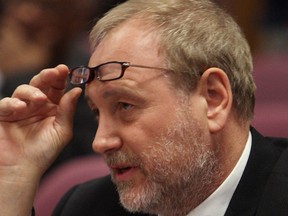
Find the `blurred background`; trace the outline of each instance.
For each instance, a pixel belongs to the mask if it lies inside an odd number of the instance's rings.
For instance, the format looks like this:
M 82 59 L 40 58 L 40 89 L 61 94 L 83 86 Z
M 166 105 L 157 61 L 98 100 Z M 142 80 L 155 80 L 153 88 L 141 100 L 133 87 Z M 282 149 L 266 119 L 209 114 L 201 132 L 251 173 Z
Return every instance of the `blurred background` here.
M 53 67 L 60 63 L 65 63 L 71 68 L 75 66 L 87 64 L 89 56 L 88 35 L 91 28 L 99 17 L 109 9 L 123 0 L 1 0 L 0 2 L 0 97 L 10 96 L 17 86 L 24 83 L 28 83 L 32 76 L 47 67 Z M 242 28 L 250 44 L 254 59 L 254 75 L 257 86 L 255 117 L 253 124 L 259 131 L 269 136 L 275 136 L 288 137 L 288 109 L 288 0 L 215 0 L 218 4 L 231 14 Z M 91 145 L 97 126 L 82 96 L 79 102 L 75 120 L 74 137 L 45 175 L 44 179 L 54 169 L 73 160 L 92 156 Z M 47 198 L 42 197 L 43 203 L 47 208 Z M 49 211 L 45 210 L 47 216 Z

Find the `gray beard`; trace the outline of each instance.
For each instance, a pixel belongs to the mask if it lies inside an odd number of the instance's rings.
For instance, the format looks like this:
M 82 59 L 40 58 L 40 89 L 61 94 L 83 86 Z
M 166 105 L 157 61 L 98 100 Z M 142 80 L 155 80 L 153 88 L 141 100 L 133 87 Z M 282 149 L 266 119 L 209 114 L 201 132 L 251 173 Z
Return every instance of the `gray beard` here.
M 168 131 L 159 137 L 157 142 L 147 151 L 138 156 L 123 151 L 115 153 L 112 160 L 117 160 L 129 161 L 139 166 L 146 178 L 146 180 L 139 187 L 134 184 L 133 180 L 116 184 L 122 205 L 131 212 L 140 212 L 170 216 L 181 216 L 185 215 L 207 198 L 211 194 L 215 188 L 213 184 L 214 180 L 220 175 L 218 168 L 217 149 L 212 149 L 209 145 L 210 141 L 207 135 L 203 133 L 204 129 L 198 124 L 196 119 L 189 120 L 180 117 L 173 126 L 168 128 Z

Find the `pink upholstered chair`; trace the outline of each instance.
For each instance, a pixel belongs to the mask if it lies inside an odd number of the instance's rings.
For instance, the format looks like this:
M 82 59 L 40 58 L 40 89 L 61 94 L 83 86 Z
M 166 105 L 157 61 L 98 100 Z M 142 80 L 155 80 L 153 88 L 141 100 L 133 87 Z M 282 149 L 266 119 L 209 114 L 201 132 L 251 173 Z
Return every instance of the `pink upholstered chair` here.
M 255 56 L 254 61 L 254 76 L 257 87 L 256 96 L 255 119 L 254 117 L 253 125 L 261 132 L 265 135 L 273 136 L 288 137 L 288 55 L 276 55 L 269 54 L 265 55 L 261 55 Z
M 34 205 L 36 211 L 36 215 L 43 216 L 50 216 L 57 203 L 61 198 L 69 189 L 75 185 L 97 177 L 103 176 L 109 173 L 109 170 L 105 163 L 101 157 L 94 155 L 77 158 L 63 164 L 53 170 L 44 178 L 39 187 L 36 197 Z

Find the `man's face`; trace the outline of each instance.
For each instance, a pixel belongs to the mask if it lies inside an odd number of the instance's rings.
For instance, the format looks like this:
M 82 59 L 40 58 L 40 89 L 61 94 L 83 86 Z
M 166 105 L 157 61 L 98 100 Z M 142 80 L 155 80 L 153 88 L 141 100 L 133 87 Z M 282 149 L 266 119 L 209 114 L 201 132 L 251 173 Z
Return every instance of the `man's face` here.
M 130 211 L 141 211 L 155 213 L 163 212 L 163 208 L 168 210 L 167 206 L 180 209 L 178 205 L 183 205 L 188 195 L 197 197 L 198 189 L 209 181 L 215 166 L 214 153 L 209 144 L 210 140 L 203 108 L 204 102 L 200 94 L 196 92 L 188 95 L 175 89 L 171 83 L 169 72 L 165 72 L 157 70 L 129 67 L 121 79 L 113 81 L 101 82 L 96 79 L 87 85 L 86 90 L 89 106 L 96 112 L 99 122 L 98 129 L 93 144 L 94 150 L 103 155 L 111 170 L 112 178 L 116 185 L 123 205 Z M 110 61 L 126 61 L 134 64 L 165 68 L 164 60 L 158 49 L 158 39 L 153 33 L 138 27 L 144 25 L 138 21 L 130 21 L 109 33 L 97 47 L 90 60 L 89 65 L 93 66 Z

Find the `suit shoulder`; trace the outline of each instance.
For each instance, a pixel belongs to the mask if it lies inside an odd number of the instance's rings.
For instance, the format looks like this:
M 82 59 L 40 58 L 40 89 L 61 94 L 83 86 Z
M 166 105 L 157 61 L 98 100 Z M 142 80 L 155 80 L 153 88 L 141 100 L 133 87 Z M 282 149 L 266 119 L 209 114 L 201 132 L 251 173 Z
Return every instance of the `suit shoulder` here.
M 267 140 L 272 144 L 280 148 L 281 149 L 287 149 L 288 147 L 288 138 L 271 137 L 270 137 L 266 137 Z

